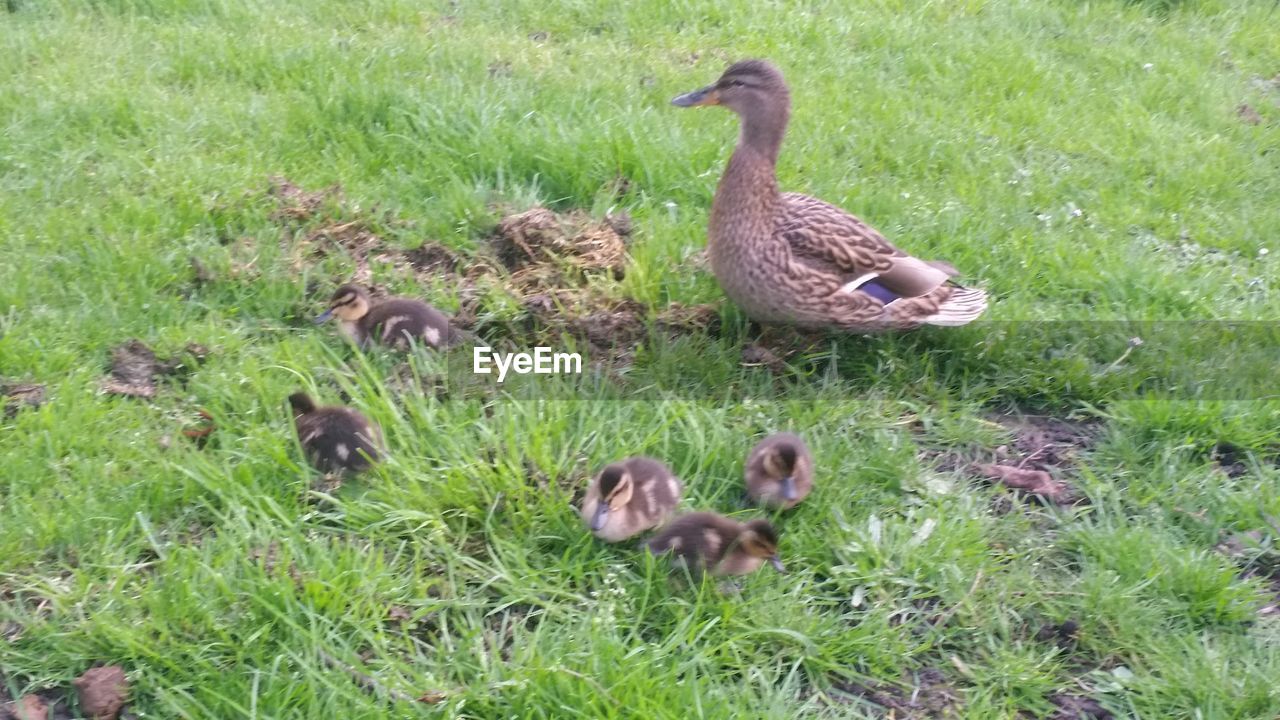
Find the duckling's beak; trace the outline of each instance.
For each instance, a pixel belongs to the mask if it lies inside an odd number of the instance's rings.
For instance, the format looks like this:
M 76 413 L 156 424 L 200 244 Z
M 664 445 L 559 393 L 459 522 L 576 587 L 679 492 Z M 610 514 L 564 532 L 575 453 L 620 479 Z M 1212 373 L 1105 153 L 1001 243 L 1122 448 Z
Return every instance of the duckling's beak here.
M 318 316 L 314 320 L 315 324 L 321 324 L 327 321 L 332 317 L 334 310 L 333 308 L 330 308 Z
M 768 559 L 770 563 L 778 572 L 786 574 L 787 570 L 777 554 L 775 554 Z
M 781 481 L 781 492 L 783 499 L 789 502 L 795 500 L 797 497 L 797 491 L 795 481 L 793 476 L 786 476 Z
M 719 90 L 713 85 L 680 95 L 671 100 L 671 104 L 680 107 L 690 107 L 719 104 Z
M 609 510 L 609 505 L 602 502 L 597 507 L 591 521 L 591 527 L 592 531 L 600 531 L 606 523 Z

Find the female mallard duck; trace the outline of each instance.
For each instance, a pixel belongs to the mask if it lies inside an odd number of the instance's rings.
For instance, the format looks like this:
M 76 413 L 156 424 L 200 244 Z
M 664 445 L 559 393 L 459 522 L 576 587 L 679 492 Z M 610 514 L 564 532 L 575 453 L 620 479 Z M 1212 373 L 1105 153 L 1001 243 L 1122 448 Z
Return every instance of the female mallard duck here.
M 811 492 L 813 481 L 813 463 L 811 453 L 801 438 L 791 433 L 778 433 L 764 439 L 754 447 L 748 455 L 745 470 L 745 478 L 748 496 L 755 502 L 780 509 L 789 509 L 805 498 Z
M 732 64 L 714 84 L 672 99 L 674 106 L 722 105 L 740 115 L 741 129 L 738 143 L 721 179 L 711 208 L 708 236 L 708 254 L 712 270 L 728 296 L 754 320 L 810 328 L 833 327 L 853 331 L 916 327 L 923 324 L 963 325 L 977 318 L 986 308 L 986 291 L 958 286 L 949 279 L 958 272 L 947 263 L 924 261 L 903 253 L 871 227 L 837 207 L 803 194 L 779 192 L 774 171 L 790 113 L 789 91 L 779 70 L 765 61 L 749 60 Z
M 381 435 L 378 428 L 359 412 L 351 408 L 340 406 L 317 406 L 309 395 L 299 391 L 288 397 L 294 412 L 296 432 L 305 454 L 312 465 L 322 472 L 358 472 L 368 469 L 380 456 Z
M 785 573 L 785 568 L 778 556 L 778 534 L 768 521 L 758 518 L 744 524 L 708 511 L 687 514 L 676 519 L 645 544 L 649 551 L 655 554 L 671 552 L 677 560 L 696 574 L 707 573 L 714 575 L 742 575 L 754 572 L 767 560 L 779 571 Z
M 365 289 L 355 284 L 346 284 L 337 289 L 331 298 L 328 309 L 315 319 L 317 324 L 325 322 L 333 316 L 338 316 L 343 333 L 364 349 L 371 341 L 401 349 L 407 349 L 411 342 L 418 342 L 436 350 L 454 339 L 448 317 L 433 307 L 421 301 L 407 298 L 388 298 L 374 304 Z
M 681 499 L 682 485 L 667 466 L 656 460 L 643 457 L 633 457 L 605 467 L 590 485 L 581 505 L 581 516 L 596 537 L 609 542 L 624 540 L 661 524 L 675 509 Z

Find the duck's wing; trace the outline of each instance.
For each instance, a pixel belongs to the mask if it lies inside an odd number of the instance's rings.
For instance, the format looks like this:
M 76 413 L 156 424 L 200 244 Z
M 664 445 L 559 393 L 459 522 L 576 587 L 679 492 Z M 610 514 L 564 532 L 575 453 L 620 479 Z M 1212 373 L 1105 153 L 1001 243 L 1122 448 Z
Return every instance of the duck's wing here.
M 801 263 L 837 274 L 846 290 L 856 289 L 873 280 L 895 296 L 906 298 L 926 295 L 943 285 L 956 271 L 946 263 L 930 263 L 908 255 L 890 243 L 874 228 L 842 209 L 812 197 L 796 193 L 783 193 L 782 208 L 775 222 L 775 236 L 785 240 L 795 258 Z

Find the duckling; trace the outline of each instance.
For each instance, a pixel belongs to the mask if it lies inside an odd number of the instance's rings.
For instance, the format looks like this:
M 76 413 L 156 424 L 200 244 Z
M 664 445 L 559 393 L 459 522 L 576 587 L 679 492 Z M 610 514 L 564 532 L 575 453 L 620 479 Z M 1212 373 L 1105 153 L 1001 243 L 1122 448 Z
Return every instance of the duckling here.
M 744 523 L 710 512 L 697 512 L 684 515 L 674 520 L 646 543 L 647 549 L 655 555 L 670 552 L 685 566 L 697 574 L 707 572 L 713 575 L 743 575 L 755 572 L 766 560 L 780 572 L 787 572 L 778 555 L 778 533 L 766 519 L 755 519 Z
M 451 328 L 448 317 L 433 307 L 419 300 L 406 298 L 388 298 L 373 305 L 367 290 L 355 284 L 346 284 L 337 289 L 331 298 L 328 309 L 315 319 L 319 325 L 334 316 L 338 317 L 342 331 L 363 349 L 372 341 L 400 349 L 407 349 L 412 341 L 420 342 L 435 350 L 454 341 L 457 337 Z
M 659 525 L 667 519 L 676 508 L 681 498 L 682 484 L 665 464 L 647 457 L 633 457 L 604 467 L 590 486 L 581 504 L 581 516 L 596 537 L 609 542 L 621 541 Z
M 317 406 L 309 395 L 303 392 L 296 392 L 287 398 L 294 411 L 296 431 L 307 458 L 320 472 L 359 472 L 367 469 L 380 458 L 381 434 L 379 428 L 358 411 L 344 406 Z
M 868 224 L 835 206 L 804 194 L 779 192 L 776 165 L 790 113 L 789 90 L 779 69 L 762 60 L 747 60 L 731 65 L 714 84 L 674 98 L 671 104 L 682 107 L 720 105 L 740 116 L 741 129 L 736 147 L 721 178 L 710 211 L 707 247 L 711 268 L 727 296 L 751 318 L 762 323 L 787 324 L 809 329 L 834 328 L 855 332 L 934 325 L 951 326 L 969 323 L 985 311 L 988 299 L 984 290 L 962 287 L 950 279 L 959 273 L 946 262 L 920 260 L 898 249 Z
M 745 479 L 748 497 L 755 502 L 780 509 L 788 509 L 795 506 L 809 494 L 812 488 L 813 466 L 812 455 L 802 439 L 792 433 L 777 433 L 762 440 L 748 454 L 745 470 Z

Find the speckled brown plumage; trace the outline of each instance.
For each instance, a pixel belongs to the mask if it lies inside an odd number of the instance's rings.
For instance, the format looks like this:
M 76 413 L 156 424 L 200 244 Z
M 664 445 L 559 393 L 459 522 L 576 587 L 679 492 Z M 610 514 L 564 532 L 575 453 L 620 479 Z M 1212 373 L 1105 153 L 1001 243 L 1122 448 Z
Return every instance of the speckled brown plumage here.
M 946 263 L 917 260 L 894 246 L 872 227 L 837 207 L 805 195 L 778 191 L 775 168 L 790 112 L 789 92 L 780 72 L 765 61 L 751 60 L 733 64 L 715 84 L 672 100 L 677 106 L 724 105 L 741 116 L 740 139 L 721 179 L 709 217 L 708 254 L 713 272 L 727 295 L 754 320 L 813 328 L 830 327 L 859 331 L 917 327 L 922 324 L 959 325 L 972 321 L 986 309 L 986 291 L 959 286 L 949 279 L 957 273 Z
M 661 524 L 674 512 L 680 500 L 683 487 L 672 471 L 662 462 L 646 457 L 633 457 L 604 467 L 590 485 L 582 502 L 580 513 L 584 521 L 596 537 L 611 542 L 627 539 Z
M 317 406 L 306 393 L 298 392 L 288 397 L 295 416 L 295 426 L 300 443 L 309 462 L 321 472 L 359 472 L 367 469 L 380 458 L 381 435 L 379 429 L 357 410 L 342 406 Z
M 674 520 L 646 543 L 647 550 L 655 554 L 669 553 L 696 574 L 705 572 L 714 575 L 739 575 L 752 573 L 768 560 L 780 571 L 784 569 L 777 555 L 778 534 L 766 520 L 757 519 L 744 523 L 709 512 L 698 512 L 684 515 Z
M 374 303 L 364 289 L 357 285 L 350 284 L 339 287 L 332 297 L 328 311 L 321 316 L 321 321 L 332 315 L 337 316 L 344 333 L 363 348 L 374 343 L 406 350 L 412 342 L 435 349 L 456 343 L 461 336 L 451 326 L 448 317 L 435 308 L 419 300 L 407 298 L 388 298 Z
M 809 494 L 813 486 L 813 458 L 802 438 L 790 433 L 778 433 L 761 440 L 748 454 L 744 472 L 748 496 L 755 502 L 774 508 L 787 509 L 795 506 Z

